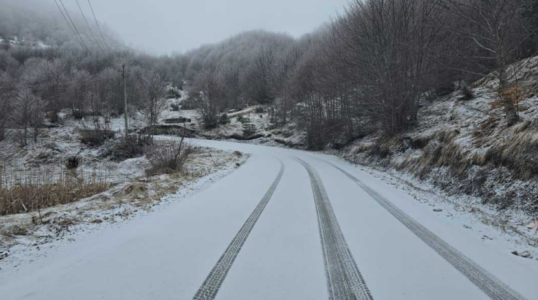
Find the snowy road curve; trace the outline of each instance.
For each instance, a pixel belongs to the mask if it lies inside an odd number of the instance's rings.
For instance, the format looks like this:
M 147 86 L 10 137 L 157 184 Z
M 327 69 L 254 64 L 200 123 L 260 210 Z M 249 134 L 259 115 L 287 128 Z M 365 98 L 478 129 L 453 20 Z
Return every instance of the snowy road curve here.
M 74 242 L 60 244 L 32 262 L 15 268 L 0 266 L 0 300 L 28 299 L 96 299 L 265 300 L 308 299 L 317 300 L 408 299 L 412 300 L 493 299 L 538 299 L 537 271 L 522 260 L 490 247 L 461 228 L 437 216 L 429 206 L 423 205 L 401 191 L 347 163 L 330 156 L 292 150 L 223 142 L 198 140 L 193 143 L 225 150 L 237 150 L 253 154 L 247 163 L 226 177 L 185 199 L 179 199 L 163 209 L 128 221 L 120 225 L 79 236 Z

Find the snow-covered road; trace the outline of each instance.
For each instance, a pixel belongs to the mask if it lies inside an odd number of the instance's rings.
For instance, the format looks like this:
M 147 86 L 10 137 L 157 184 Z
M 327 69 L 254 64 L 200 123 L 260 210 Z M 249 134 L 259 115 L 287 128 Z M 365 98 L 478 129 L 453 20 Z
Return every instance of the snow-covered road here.
M 489 247 L 450 222 L 440 221 L 428 207 L 355 167 L 331 156 L 285 149 L 214 141 L 193 141 L 199 145 L 228 150 L 237 150 L 254 154 L 244 166 L 195 195 L 148 216 L 138 218 L 118 227 L 109 228 L 53 250 L 46 256 L 16 270 L 0 271 L 0 300 L 25 299 L 112 299 L 256 300 L 260 299 L 289 300 L 406 299 L 420 300 L 443 299 L 538 299 L 538 271 L 523 260 Z

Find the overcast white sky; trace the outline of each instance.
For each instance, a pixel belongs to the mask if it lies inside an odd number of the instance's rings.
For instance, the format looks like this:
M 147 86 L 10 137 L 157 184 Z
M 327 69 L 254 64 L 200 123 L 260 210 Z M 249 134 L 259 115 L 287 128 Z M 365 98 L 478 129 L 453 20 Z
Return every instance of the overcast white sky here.
M 286 32 L 296 37 L 312 31 L 331 19 L 346 6 L 349 0 L 91 0 L 98 19 L 114 30 L 128 45 L 153 54 L 168 54 L 172 52 L 184 52 L 205 44 L 218 42 L 233 35 L 247 30 L 260 29 L 277 32 Z M 71 11 L 77 12 L 75 0 L 62 0 Z M 87 0 L 78 0 L 85 10 L 90 13 Z

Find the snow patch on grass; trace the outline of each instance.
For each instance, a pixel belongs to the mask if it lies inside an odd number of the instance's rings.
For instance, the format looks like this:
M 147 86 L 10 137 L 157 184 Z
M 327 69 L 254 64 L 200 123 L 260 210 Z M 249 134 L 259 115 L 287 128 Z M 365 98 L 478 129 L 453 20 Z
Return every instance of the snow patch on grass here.
M 46 256 L 48 251 L 64 243 L 68 243 L 83 237 L 87 233 L 100 230 L 109 226 L 120 226 L 128 220 L 150 214 L 152 211 L 165 209 L 171 203 L 179 201 L 205 188 L 217 180 L 231 173 L 248 159 L 248 155 L 204 148 L 200 148 L 189 158 L 184 172 L 180 174 L 164 175 L 148 178 L 140 176 L 119 184 L 105 192 L 71 204 L 48 208 L 41 211 L 41 217 L 37 212 L 0 217 L 0 269 L 16 268 L 21 264 L 28 263 L 42 256 Z M 136 169 L 142 172 L 145 163 L 137 164 L 141 159 L 124 161 L 122 170 L 127 173 Z

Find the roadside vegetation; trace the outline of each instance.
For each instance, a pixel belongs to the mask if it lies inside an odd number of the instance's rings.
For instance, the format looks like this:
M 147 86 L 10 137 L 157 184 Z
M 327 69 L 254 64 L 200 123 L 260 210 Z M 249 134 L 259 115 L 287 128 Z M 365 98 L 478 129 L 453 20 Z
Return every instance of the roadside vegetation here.
M 497 106 L 504 111 L 507 127 L 518 123 L 517 104 L 510 96 L 517 87 L 514 83 L 517 70 L 508 68 L 511 64 L 536 54 L 538 39 L 536 21 L 538 15 L 535 0 L 434 0 L 368 0 L 351 2 L 340 17 L 318 30 L 299 39 L 294 39 L 289 36 L 258 31 L 243 33 L 218 44 L 203 47 L 185 55 L 187 62 L 185 78 L 190 84 L 191 94 L 200 98 L 205 128 L 217 127 L 218 113 L 230 108 L 238 109 L 257 104 L 270 104 L 275 110 L 271 118 L 280 126 L 295 122 L 306 135 L 306 146 L 313 150 L 320 150 L 332 144 L 346 144 L 366 135 L 379 132 L 386 136 L 393 136 L 417 127 L 421 121 L 419 111 L 427 100 L 435 100 L 457 91 L 462 91 L 462 97 L 469 100 L 473 98 L 472 83 L 487 75 L 496 78 Z
M 192 146 L 185 142 L 183 137 L 180 141 L 160 142 L 153 144 L 145 149 L 145 154 L 151 165 L 146 171 L 147 176 L 152 176 L 166 174 L 174 174 L 183 171 L 185 163 L 186 163 L 190 155 L 193 153 L 194 149 Z
M 74 170 L 69 170 L 68 168 L 41 170 L 29 173 L 17 172 L 7 169 L 0 168 L 0 216 L 19 213 L 38 212 L 46 208 L 54 206 L 72 203 L 96 194 L 102 193 L 108 189 L 110 185 L 107 180 L 106 173 L 100 172 L 101 173 L 85 174 L 81 169 L 79 174 Z

